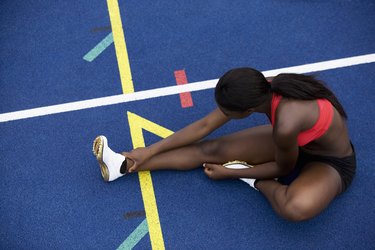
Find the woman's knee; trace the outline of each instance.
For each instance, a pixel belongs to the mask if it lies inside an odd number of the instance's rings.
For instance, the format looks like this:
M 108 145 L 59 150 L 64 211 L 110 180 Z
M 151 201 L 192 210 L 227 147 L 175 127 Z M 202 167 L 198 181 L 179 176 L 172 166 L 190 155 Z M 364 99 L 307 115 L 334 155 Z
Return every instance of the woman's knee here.
M 292 221 L 297 222 L 308 220 L 312 218 L 318 214 L 316 210 L 314 205 L 308 197 L 293 197 L 287 201 L 284 207 L 282 215 L 285 219 Z
M 203 156 L 219 156 L 221 153 L 221 144 L 219 141 L 215 140 L 206 140 L 208 141 L 203 141 L 198 143 L 198 147 L 200 152 Z

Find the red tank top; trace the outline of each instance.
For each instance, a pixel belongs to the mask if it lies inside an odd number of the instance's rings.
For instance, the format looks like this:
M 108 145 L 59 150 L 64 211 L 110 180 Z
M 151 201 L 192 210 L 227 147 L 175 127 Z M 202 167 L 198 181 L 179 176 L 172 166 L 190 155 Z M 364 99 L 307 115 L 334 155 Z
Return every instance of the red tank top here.
M 314 140 L 320 138 L 328 129 L 332 121 L 333 117 L 333 107 L 331 103 L 326 99 L 317 99 L 317 103 L 319 107 L 319 117 L 317 121 L 313 127 L 307 130 L 303 131 L 298 134 L 297 140 L 299 146 L 303 146 Z M 276 110 L 282 98 L 283 97 L 279 95 L 273 94 L 271 104 L 271 122 L 274 127 L 275 117 Z

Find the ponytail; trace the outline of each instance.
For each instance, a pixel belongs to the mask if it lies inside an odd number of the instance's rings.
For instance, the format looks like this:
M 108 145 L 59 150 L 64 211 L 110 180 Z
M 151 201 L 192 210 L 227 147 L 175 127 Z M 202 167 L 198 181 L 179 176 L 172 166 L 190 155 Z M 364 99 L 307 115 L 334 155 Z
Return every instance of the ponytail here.
M 340 115 L 346 119 L 347 117 L 345 110 L 331 90 L 328 89 L 322 81 L 318 80 L 313 76 L 306 75 L 300 74 L 289 74 L 279 74 L 272 80 L 271 85 L 271 92 L 275 93 L 284 97 L 289 98 L 304 100 L 326 99 L 330 101 L 332 105 L 336 108 Z
M 306 100 L 325 99 L 329 100 L 332 104 L 344 118 L 348 118 L 342 106 L 332 91 L 327 88 L 324 83 L 318 80 L 313 76 L 298 74 L 279 74 L 269 83 L 261 72 L 252 68 L 236 68 L 225 73 L 219 80 L 215 90 L 215 98 L 218 105 L 233 111 L 245 111 L 251 108 L 257 107 L 266 101 L 270 94 L 273 93 L 289 98 L 300 100 Z

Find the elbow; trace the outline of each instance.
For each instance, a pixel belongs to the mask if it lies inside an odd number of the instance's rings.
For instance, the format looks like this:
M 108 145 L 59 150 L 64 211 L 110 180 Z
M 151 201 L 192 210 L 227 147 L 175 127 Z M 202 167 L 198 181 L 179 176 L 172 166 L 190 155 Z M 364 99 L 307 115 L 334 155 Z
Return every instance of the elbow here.
M 199 124 L 197 128 L 194 129 L 194 133 L 200 137 L 201 138 L 202 138 L 208 135 L 211 131 L 208 123 L 204 122 L 203 122 Z
M 293 171 L 294 167 L 294 166 L 292 167 L 279 167 L 279 177 L 284 177 L 288 175 Z

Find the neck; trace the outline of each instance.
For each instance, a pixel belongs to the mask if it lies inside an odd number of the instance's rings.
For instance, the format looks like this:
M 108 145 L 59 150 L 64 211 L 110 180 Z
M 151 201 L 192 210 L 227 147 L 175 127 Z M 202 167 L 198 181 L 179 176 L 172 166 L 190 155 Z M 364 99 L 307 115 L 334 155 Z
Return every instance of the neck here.
M 256 108 L 256 112 L 261 113 L 263 113 L 266 114 L 269 118 L 271 114 L 271 105 L 272 97 L 272 93 L 269 93 L 266 98 L 266 101 L 258 107 Z

